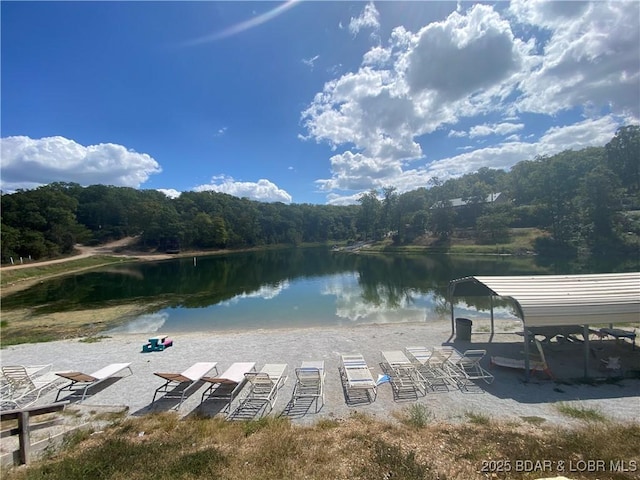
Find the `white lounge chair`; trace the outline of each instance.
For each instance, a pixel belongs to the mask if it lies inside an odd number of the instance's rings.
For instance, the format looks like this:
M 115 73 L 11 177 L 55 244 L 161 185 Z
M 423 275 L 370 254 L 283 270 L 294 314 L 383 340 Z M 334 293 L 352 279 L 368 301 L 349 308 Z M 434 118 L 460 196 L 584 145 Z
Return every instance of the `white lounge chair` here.
M 494 376 L 482 367 L 480 361 L 486 356 L 486 350 L 476 349 L 469 349 L 461 354 L 455 350 L 449 361 L 460 375 L 455 377 L 458 381 L 460 388 L 464 390 L 468 390 L 469 386 L 473 384 L 472 380 L 482 380 L 489 384 L 493 382 Z
M 324 406 L 324 390 L 325 372 L 324 361 L 304 361 L 299 368 L 295 368 L 296 382 L 293 392 L 293 405 L 301 398 L 311 398 L 316 404 L 316 412 L 320 410 L 319 401 L 321 399 Z
M 256 401 L 270 405 L 270 411 L 275 406 L 279 389 L 285 384 L 287 378 L 286 371 L 289 365 L 285 364 L 267 364 L 258 372 L 253 372 L 245 373 L 245 377 L 250 385 L 248 393 L 243 401 L 252 403 Z
M 165 393 L 164 398 L 180 398 L 179 403 L 174 407 L 178 409 L 185 399 L 186 393 L 190 390 L 206 375 L 214 369 L 217 375 L 217 362 L 199 362 L 194 364 L 186 370 L 181 373 L 153 373 L 157 376 L 164 379 L 166 382 L 155 390 L 152 402 L 155 402 L 156 396 L 160 393 Z
M 104 381 L 125 369 L 128 369 L 131 375 L 133 373 L 130 367 L 131 363 L 115 363 L 104 367 L 90 374 L 86 374 L 81 372 L 59 372 L 55 374 L 70 381 L 70 383 L 60 388 L 56 397 L 56 403 L 60 395 L 63 391 L 76 392 L 82 392 L 81 401 L 85 399 L 88 389 Z
M 361 354 L 346 354 L 341 355 L 340 372 L 342 382 L 347 396 L 347 400 L 350 401 L 353 395 L 359 391 L 365 393 L 367 401 L 371 402 L 374 401 L 377 395 L 377 385 L 366 362 Z
M 26 372 L 29 377 L 34 378 L 50 372 L 52 364 L 41 364 L 39 365 L 19 365 L 19 367 L 23 368 Z M 2 367 L 3 375 L 5 369 L 11 369 L 17 366 L 7 366 Z
M 26 372 L 26 375 L 32 379 L 49 372 L 53 364 L 43 364 L 41 365 L 18 365 L 17 367 L 23 368 Z M 11 396 L 14 390 L 14 386 L 9 381 L 0 368 L 0 397 L 7 398 Z M 17 366 L 5 366 L 10 369 Z
M 448 391 L 450 386 L 459 386 L 460 378 L 464 376 L 463 372 L 450 361 L 451 357 L 456 352 L 454 348 L 450 346 L 435 346 L 432 350 L 430 355 L 425 364 L 425 376 L 431 383 L 434 389 L 441 388 Z
M 24 408 L 31 405 L 37 401 L 42 393 L 62 379 L 54 373 L 48 371 L 52 365 L 44 365 L 27 366 L 19 365 L 3 366 L 1 370 L 5 383 L 2 392 L 2 403 L 3 407 L 20 408 Z
M 238 362 L 233 364 L 219 376 L 213 377 L 206 376 L 202 377 L 202 381 L 210 384 L 207 389 L 203 392 L 201 403 L 208 399 L 219 400 L 223 400 L 227 402 L 223 411 L 229 411 L 231 404 L 246 383 L 245 373 L 255 372 L 255 362 Z
M 425 365 L 431 356 L 431 351 L 427 348 L 423 346 L 410 346 L 405 348 L 407 355 L 410 359 L 414 365 L 419 366 Z
M 394 399 L 417 399 L 418 392 L 426 394 L 426 389 L 429 383 L 420 373 L 418 369 L 401 350 L 395 351 L 382 351 L 381 353 L 384 359 L 383 368 L 389 377 L 392 388 L 394 392 Z

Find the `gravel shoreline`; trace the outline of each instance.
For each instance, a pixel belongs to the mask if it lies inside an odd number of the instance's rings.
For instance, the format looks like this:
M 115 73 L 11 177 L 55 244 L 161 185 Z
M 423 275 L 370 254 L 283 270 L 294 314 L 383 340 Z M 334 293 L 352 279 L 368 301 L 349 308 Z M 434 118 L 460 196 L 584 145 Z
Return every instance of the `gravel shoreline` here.
M 255 362 L 258 369 L 266 363 L 288 363 L 288 380 L 280 392 L 272 415 L 286 412 L 295 423 L 308 424 L 323 418 L 345 418 L 355 411 L 383 419 L 392 419 L 394 414 L 416 402 L 425 405 L 437 421 L 455 422 L 465 420 L 469 412 L 498 419 L 519 421 L 523 417 L 540 417 L 553 424 L 566 424 L 569 420 L 558 412 L 555 404 L 562 402 L 599 410 L 608 417 L 625 422 L 640 421 L 640 379 L 630 379 L 595 385 L 562 382 L 536 377 L 525 383 L 522 372 L 499 368 L 489 369 L 496 376 L 492 384 L 480 382 L 478 391 L 464 392 L 454 389 L 447 392 L 428 393 L 411 402 L 394 401 L 389 383 L 379 385 L 377 397 L 373 403 L 350 406 L 346 403 L 338 372 L 339 354 L 358 352 L 364 356 L 375 377 L 381 373 L 382 350 L 401 350 L 410 345 L 438 346 L 450 340 L 450 322 L 441 320 L 427 323 L 227 332 L 221 333 L 202 332 L 171 335 L 175 345 L 162 352 L 142 353 L 142 346 L 152 334 L 116 334 L 93 343 L 70 340 L 7 347 L 1 351 L 2 365 L 19 364 L 52 364 L 52 371 L 79 371 L 90 373 L 112 363 L 131 362 L 132 375 L 114 378 L 91 390 L 82 405 L 100 407 L 126 406 L 131 416 L 171 408 L 165 401 L 152 402 L 154 390 L 163 383 L 153 372 L 182 372 L 194 363 L 203 361 L 216 362 L 220 374 L 233 362 Z M 298 414 L 287 408 L 295 381 L 294 369 L 304 360 L 324 360 L 326 368 L 326 403 L 317 414 L 314 407 L 304 414 Z M 501 354 L 505 348 L 512 348 L 522 340 L 517 335 L 506 333 L 492 343 L 484 343 L 483 334 L 474 334 L 471 342 L 454 342 L 457 349 L 488 347 L 490 354 Z M 199 403 L 205 386 L 201 385 L 192 391 L 178 411 L 182 416 L 197 413 L 214 416 L 223 406 L 218 402 Z M 53 402 L 57 392 L 55 388 L 40 397 L 38 405 Z M 483 367 L 489 368 L 489 358 L 484 358 Z

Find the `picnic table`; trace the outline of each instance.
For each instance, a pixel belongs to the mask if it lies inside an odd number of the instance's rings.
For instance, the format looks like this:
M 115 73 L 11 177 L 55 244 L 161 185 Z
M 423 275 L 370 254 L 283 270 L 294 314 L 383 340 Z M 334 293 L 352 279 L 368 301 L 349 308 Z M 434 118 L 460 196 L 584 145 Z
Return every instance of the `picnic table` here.
M 143 352 L 163 351 L 164 349 L 169 347 L 173 345 L 173 341 L 166 335 L 157 335 L 157 336 L 149 338 L 147 344 L 143 345 Z

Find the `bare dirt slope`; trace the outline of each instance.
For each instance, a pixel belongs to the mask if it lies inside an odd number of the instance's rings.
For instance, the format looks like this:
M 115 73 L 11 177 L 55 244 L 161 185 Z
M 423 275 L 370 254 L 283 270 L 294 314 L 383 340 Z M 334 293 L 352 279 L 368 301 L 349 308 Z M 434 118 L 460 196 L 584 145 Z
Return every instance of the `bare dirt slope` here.
M 79 244 L 75 246 L 76 254 L 67 257 L 55 259 L 39 261 L 33 261 L 20 264 L 2 266 L 2 270 L 7 270 L 20 269 L 62 263 L 98 255 L 105 255 L 129 257 L 143 257 L 147 259 L 157 259 L 170 258 L 171 256 L 167 254 L 151 254 L 147 253 L 135 252 L 126 248 L 136 243 L 138 237 L 125 237 L 125 238 L 105 244 L 97 246 L 84 246 Z

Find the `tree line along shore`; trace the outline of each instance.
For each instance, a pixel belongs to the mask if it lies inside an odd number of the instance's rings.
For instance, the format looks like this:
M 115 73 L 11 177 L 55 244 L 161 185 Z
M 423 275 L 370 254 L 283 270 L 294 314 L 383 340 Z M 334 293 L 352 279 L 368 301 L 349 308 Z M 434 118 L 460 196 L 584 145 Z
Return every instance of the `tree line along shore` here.
M 316 243 L 386 242 L 394 247 L 428 247 L 446 251 L 453 245 L 463 244 L 496 250 L 513 242 L 513 232 L 523 229 L 535 232 L 532 249 L 538 254 L 570 256 L 636 252 L 640 245 L 640 125 L 621 127 L 606 145 L 521 161 L 508 171 L 485 168 L 458 178 L 445 180 L 434 178 L 424 187 L 401 193 L 393 186 L 363 193 L 355 205 L 326 205 L 265 203 L 214 192 L 183 192 L 178 198 L 170 198 L 158 191 L 101 185 L 82 186 L 72 183 L 54 183 L 34 189 L 1 194 L 2 224 L 1 260 L 4 265 L 23 259 L 41 260 L 71 254 L 76 244 L 97 245 L 127 237 L 139 238 L 137 248 L 143 252 L 174 253 L 187 251 L 253 248 L 275 245 L 298 245 Z

